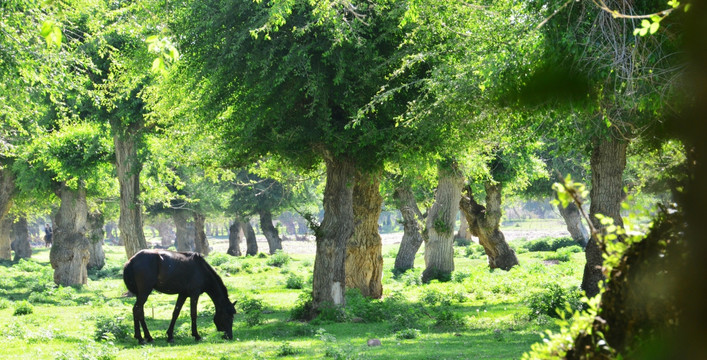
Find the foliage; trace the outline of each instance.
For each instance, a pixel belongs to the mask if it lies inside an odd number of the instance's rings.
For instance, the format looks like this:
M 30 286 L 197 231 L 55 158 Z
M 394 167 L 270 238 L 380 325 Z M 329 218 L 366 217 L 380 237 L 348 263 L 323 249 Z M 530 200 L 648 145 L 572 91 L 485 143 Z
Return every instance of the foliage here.
M 293 347 L 289 342 L 285 342 L 278 348 L 277 355 L 278 356 L 282 357 L 284 356 L 298 355 L 301 351 L 295 347 Z
M 314 313 L 313 306 L 313 301 L 311 291 L 304 291 L 299 294 L 296 302 L 290 311 L 290 318 L 294 320 L 306 321 L 311 319 Z
M 305 286 L 305 282 L 303 277 L 299 275 L 294 273 L 290 273 L 287 278 L 285 287 L 288 289 L 301 289 Z
M 112 315 L 103 315 L 95 317 L 95 325 L 94 340 L 99 341 L 111 341 L 118 340 L 120 341 L 129 338 L 132 332 L 132 324 L 124 317 Z
M 13 315 L 17 316 L 20 315 L 28 315 L 33 313 L 34 311 L 34 307 L 27 301 L 22 301 L 15 303 L 14 312 L 13 310 Z
M 289 255 L 283 251 L 279 249 L 275 251 L 275 253 L 271 255 L 267 258 L 266 263 L 267 265 L 277 267 L 282 267 L 290 262 L 291 259 Z
M 575 288 L 571 289 L 564 288 L 554 282 L 546 285 L 542 291 L 532 294 L 527 300 L 528 306 L 530 310 L 529 315 L 531 319 L 541 315 L 546 315 L 557 318 L 563 317 L 563 314 L 571 314 L 575 311 L 582 309 L 582 303 L 580 300 L 581 295 L 579 290 Z
M 237 302 L 244 316 L 246 324 L 251 327 L 262 323 L 262 313 L 264 309 L 264 305 L 262 300 L 255 298 L 244 296 Z
M 111 360 L 116 359 L 117 350 L 111 345 L 105 345 L 93 342 L 81 343 L 75 351 L 63 351 L 55 354 L 55 360 L 73 360 L 77 359 L 86 360 Z
M 544 237 L 522 243 L 521 246 L 531 252 L 544 251 L 556 251 L 561 248 L 566 247 L 570 247 L 576 245 L 575 241 L 569 237 L 552 238 L 550 237 Z
M 396 331 L 395 337 L 400 340 L 407 339 L 415 339 L 420 336 L 420 331 L 419 329 L 415 329 L 409 328 L 411 329 L 404 329 L 397 332 Z

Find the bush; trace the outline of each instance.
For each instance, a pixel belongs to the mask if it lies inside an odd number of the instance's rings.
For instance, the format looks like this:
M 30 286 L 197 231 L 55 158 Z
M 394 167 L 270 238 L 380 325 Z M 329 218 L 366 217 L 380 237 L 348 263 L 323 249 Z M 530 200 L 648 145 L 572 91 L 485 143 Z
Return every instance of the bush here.
M 208 261 L 212 266 L 217 267 L 225 263 L 227 263 L 231 260 L 232 256 L 225 253 L 213 253 L 208 256 Z
M 310 291 L 303 291 L 298 297 L 297 301 L 294 306 L 290 312 L 290 318 L 294 320 L 305 321 L 310 320 L 312 316 L 313 312 L 313 302 L 312 295 Z
M 269 257 L 266 261 L 266 265 L 277 267 L 281 267 L 289 263 L 291 259 L 289 255 L 281 250 L 276 250 L 276 252 Z
M 256 298 L 244 297 L 238 302 L 244 315 L 246 323 L 249 327 L 251 327 L 262 323 L 262 319 L 261 317 L 264 306 L 261 300 Z
M 420 330 L 416 329 L 409 328 L 402 330 L 398 331 L 395 335 L 396 339 L 402 340 L 405 339 L 413 339 L 417 338 L 420 334 Z
M 526 249 L 531 252 L 544 251 L 555 251 L 561 248 L 576 245 L 576 243 L 573 239 L 569 237 L 554 238 L 547 237 L 543 237 L 535 240 L 529 241 L 523 244 Z
M 455 311 L 447 307 L 440 307 L 436 309 L 435 319 L 436 319 L 435 325 L 441 327 L 457 328 L 464 327 L 466 324 L 465 320 L 462 315 Z
M 17 316 L 18 315 L 25 315 L 32 314 L 33 312 L 33 306 L 27 301 L 21 301 L 17 303 L 16 302 L 13 314 L 13 315 Z
M 484 249 L 483 246 L 476 244 L 471 244 L 465 248 L 465 256 L 471 259 L 482 259 L 486 257 L 486 254 Z
M 302 276 L 292 273 L 291 272 L 286 280 L 286 288 L 289 289 L 302 289 L 304 286 L 304 279 Z
M 294 347 L 287 342 L 285 342 L 279 347 L 277 352 L 276 355 L 282 357 L 282 356 L 286 356 L 295 355 L 301 352 L 300 350 Z
M 386 320 L 386 310 L 383 302 L 379 300 L 364 297 L 358 289 L 351 289 L 346 292 L 346 310 L 351 317 L 358 317 L 367 322 L 380 322 Z
M 454 271 L 452 274 L 452 281 L 456 283 L 462 283 L 465 279 L 470 278 L 471 274 L 469 272 L 459 271 Z
M 564 312 L 568 306 L 571 311 L 580 310 L 582 306 L 581 299 L 581 292 L 577 289 L 566 289 L 557 284 L 552 283 L 545 286 L 543 291 L 532 294 L 527 301 L 530 310 L 529 317 L 533 319 L 541 315 L 545 315 L 557 318 L 561 317 L 557 311 Z
M 123 340 L 128 339 L 132 326 L 124 317 L 118 317 L 107 315 L 102 315 L 95 318 L 95 324 L 94 341 L 104 341 Z

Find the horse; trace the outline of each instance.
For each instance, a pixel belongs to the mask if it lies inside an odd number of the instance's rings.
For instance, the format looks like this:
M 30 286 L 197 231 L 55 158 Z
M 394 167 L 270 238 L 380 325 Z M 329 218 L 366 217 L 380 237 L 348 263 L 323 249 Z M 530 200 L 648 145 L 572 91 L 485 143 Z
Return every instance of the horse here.
M 224 339 L 233 340 L 232 332 L 233 318 L 236 313 L 235 302 L 231 303 L 229 299 L 227 290 L 222 280 L 216 272 L 205 260 L 202 255 L 192 252 L 177 252 L 166 250 L 146 249 L 137 253 L 125 263 L 123 270 L 123 280 L 128 290 L 137 296 L 133 311 L 135 337 L 140 344 L 153 341 L 146 324 L 144 317 L 144 305 L 149 295 L 153 289 L 166 294 L 178 294 L 177 300 L 169 327 L 167 331 L 167 342 L 174 343 L 173 332 L 176 320 L 187 297 L 190 297 L 191 325 L 192 335 L 198 342 L 202 337 L 198 334 L 196 321 L 198 297 L 205 291 L 214 303 L 215 313 L 213 320 L 217 330 L 224 332 Z M 140 325 L 144 331 L 145 339 L 141 336 Z

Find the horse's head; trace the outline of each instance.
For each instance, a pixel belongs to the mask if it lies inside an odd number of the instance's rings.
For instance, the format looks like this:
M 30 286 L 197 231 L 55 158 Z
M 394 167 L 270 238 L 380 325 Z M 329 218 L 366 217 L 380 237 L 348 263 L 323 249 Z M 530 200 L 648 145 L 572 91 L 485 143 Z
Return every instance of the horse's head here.
M 224 331 L 224 338 L 229 340 L 233 340 L 232 327 L 235 313 L 236 315 L 235 304 L 237 302 L 231 303 L 226 301 L 224 305 L 217 308 L 215 312 L 213 321 L 218 331 Z

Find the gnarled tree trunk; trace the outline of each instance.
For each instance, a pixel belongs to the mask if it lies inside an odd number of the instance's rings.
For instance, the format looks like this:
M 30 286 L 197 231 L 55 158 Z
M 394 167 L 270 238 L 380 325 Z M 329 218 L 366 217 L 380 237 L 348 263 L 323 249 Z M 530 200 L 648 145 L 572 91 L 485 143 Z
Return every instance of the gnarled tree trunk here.
M 559 211 L 566 224 L 567 229 L 571 236 L 582 248 L 586 248 L 589 238 L 589 233 L 582 223 L 582 217 L 578 208 L 574 202 L 569 202 L 567 207 L 563 207 L 561 203 L 557 205 Z
M 90 256 L 88 266 L 87 264 L 88 269 L 102 269 L 105 265 L 105 254 L 103 248 L 105 234 L 103 227 L 105 222 L 103 214 L 99 211 L 89 212 L 87 219 L 87 227 L 88 231 L 87 235 L 90 245 Z
M 29 236 L 28 225 L 27 220 L 25 216 L 21 216 L 17 221 L 12 224 L 12 231 L 14 239 L 12 243 L 12 247 L 15 253 L 13 261 L 17 261 L 22 258 L 27 259 L 31 258 L 32 252 L 29 240 Z
M 383 266 L 382 249 L 382 240 L 378 232 L 378 221 L 383 200 L 379 188 L 379 175 L 357 172 L 352 196 L 354 221 L 354 231 L 347 243 L 346 262 L 345 271 L 347 288 L 358 288 L 364 296 L 377 299 L 382 297 L 382 270 Z
M 193 226 L 189 226 L 189 222 L 193 221 L 193 216 L 189 210 L 179 209 L 172 210 L 172 216 L 176 229 L 176 251 L 193 251 L 193 230 Z
M 0 168 L 0 260 L 11 260 L 11 242 L 10 237 L 11 221 L 7 215 L 10 209 L 15 191 L 16 191 L 14 174 L 6 167 Z
M 142 211 L 142 203 L 139 198 L 140 192 L 139 176 L 142 169 L 142 165 L 137 154 L 136 134 L 122 134 L 115 128 L 121 125 L 114 125 L 114 140 L 116 159 L 116 169 L 120 186 L 120 212 L 119 223 L 120 237 L 125 247 L 127 257 L 130 258 L 139 251 L 148 248 L 143 230 Z
M 279 237 L 278 230 L 274 227 L 272 219 L 272 214 L 270 209 L 259 209 L 258 212 L 260 219 L 260 224 L 263 234 L 268 242 L 270 254 L 274 254 L 278 250 L 282 250 L 281 238 Z
M 467 187 L 467 195 L 463 196 L 459 204 L 461 209 L 464 214 L 469 225 L 470 232 L 475 236 L 479 238 L 479 243 L 483 246 L 487 256 L 489 265 L 491 269 L 497 268 L 508 270 L 519 263 L 514 251 L 507 243 L 503 234 L 499 229 L 500 222 L 502 214 L 501 205 L 501 183 L 494 185 L 488 182 L 485 184 L 486 194 L 486 207 L 478 204 L 475 200 L 471 190 L 471 186 Z
M 592 186 L 590 192 L 590 218 L 596 230 L 601 231 L 604 227 L 597 218 L 597 213 L 614 219 L 614 226 L 624 226 L 620 213 L 622 201 L 624 197 L 622 176 L 626 165 L 626 151 L 628 143 L 624 141 L 613 139 L 602 139 L 595 142 L 590 161 L 592 176 Z M 588 243 L 585 252 L 587 261 L 585 266 L 582 287 L 588 297 L 593 297 L 599 293 L 598 283 L 604 279 L 602 271 L 603 260 L 601 247 L 593 237 Z
M 234 221 L 232 225 L 230 226 L 229 231 L 229 246 L 227 252 L 227 254 L 234 256 L 241 256 L 241 252 L 239 244 L 241 240 L 241 227 L 239 221 Z
M 337 306 L 345 306 L 345 273 L 346 245 L 354 230 L 354 217 L 352 203 L 352 197 L 355 166 L 349 159 L 325 156 L 327 175 L 323 201 L 324 217 L 316 232 L 316 251 L 313 278 L 313 309 L 316 311 L 327 304 Z
M 56 193 L 61 202 L 59 209 L 55 217 L 53 236 L 53 243 L 50 253 L 50 262 L 54 271 L 54 280 L 56 284 L 65 286 L 76 285 L 82 285 L 87 283 L 87 266 L 90 256 L 90 244 L 86 236 L 86 223 L 88 212 L 86 200 L 86 192 L 81 184 L 76 191 L 62 183 Z
M 415 256 L 423 241 L 423 236 L 420 229 L 420 222 L 424 219 L 419 209 L 410 185 L 407 184 L 402 186 L 396 187 L 393 194 L 397 207 L 401 213 L 403 220 L 403 228 L 404 232 L 397 255 L 395 260 L 394 269 L 399 272 L 404 272 L 414 267 Z
M 449 280 L 454 269 L 453 250 L 454 227 L 464 180 L 455 163 L 438 165 L 438 185 L 435 196 L 435 201 L 428 214 L 426 225 L 427 237 L 425 241 L 425 258 L 426 268 L 422 274 L 422 281 L 426 283 L 434 279 Z
M 195 212 L 194 212 L 193 216 L 194 220 L 194 230 L 195 238 L 194 242 L 195 246 L 195 251 L 205 256 L 209 255 L 210 249 L 209 244 L 207 240 L 204 228 L 205 222 L 205 215 Z
M 241 228 L 246 239 L 246 244 L 247 248 L 246 251 L 246 255 L 255 256 L 258 252 L 258 248 L 256 236 L 253 228 L 249 221 L 245 220 L 240 224 Z

